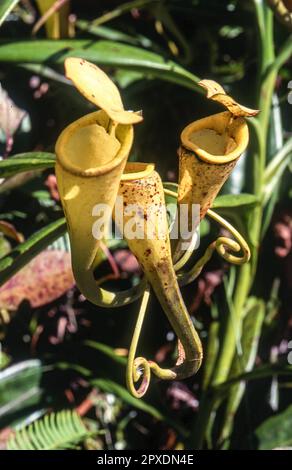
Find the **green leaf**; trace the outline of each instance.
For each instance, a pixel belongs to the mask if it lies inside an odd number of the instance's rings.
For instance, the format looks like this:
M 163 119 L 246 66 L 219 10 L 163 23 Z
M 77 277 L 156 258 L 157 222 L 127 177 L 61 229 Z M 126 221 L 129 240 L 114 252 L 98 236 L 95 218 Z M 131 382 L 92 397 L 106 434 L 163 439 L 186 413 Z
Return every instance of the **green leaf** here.
M 0 9 L 0 26 L 1 26 L 10 12 L 19 1 L 20 0 L 1 0 Z
M 236 228 L 246 240 L 251 250 L 252 255 L 254 249 L 257 249 L 257 240 L 250 238 L 253 232 L 250 229 L 253 222 L 253 213 L 260 201 L 255 195 L 246 193 L 238 194 L 237 195 L 233 194 L 221 195 L 216 198 L 212 205 L 212 209 L 217 209 L 220 214 L 233 222 Z
M 133 397 L 125 388 L 113 381 L 108 379 L 104 379 L 100 378 L 101 379 L 95 379 L 91 381 L 92 385 L 95 386 L 108 393 L 112 393 L 122 399 L 124 402 L 133 407 L 141 410 L 149 414 L 155 418 L 159 420 L 163 420 L 165 419 L 162 413 L 157 409 L 143 400 Z
M 260 335 L 265 314 L 265 305 L 263 301 L 255 297 L 250 297 L 248 300 L 248 304 L 246 310 L 245 317 L 243 321 L 241 339 L 242 349 L 242 353 L 240 356 L 236 351 L 233 361 L 230 374 L 230 377 L 236 376 L 243 372 L 248 372 L 252 370 L 256 357 Z M 229 444 L 229 438 L 231 434 L 236 413 L 242 399 L 246 385 L 243 380 L 235 385 L 232 385 L 228 391 L 228 397 L 224 413 L 223 423 L 221 425 L 221 430 L 219 439 L 222 444 L 224 442 L 225 449 Z
M 100 38 L 115 41 L 124 42 L 128 44 L 142 46 L 148 48 L 152 45 L 152 41 L 146 37 L 141 35 L 131 35 L 115 29 L 103 26 L 95 26 L 94 22 L 90 22 L 83 20 L 76 20 L 76 27 L 83 31 L 85 31 L 90 34 L 100 37 Z
M 7 447 L 8 450 L 59 450 L 71 448 L 75 445 L 91 435 L 92 433 L 85 425 L 81 418 L 76 411 L 67 410 L 63 410 L 56 413 L 52 412 L 44 417 L 35 421 L 28 426 L 16 431 L 15 435 L 8 440 Z
M 12 358 L 3 351 L 1 351 L 0 362 L 0 370 L 5 368 L 9 365 L 12 360 Z
M 159 1 L 160 0 L 131 0 L 133 1 L 126 2 L 117 6 L 118 7 L 106 13 L 94 20 L 93 24 L 98 25 L 105 23 L 114 19 L 136 8 L 141 9 L 147 6 Z
M 6 41 L 0 41 L 0 61 L 12 63 L 44 63 L 52 65 L 63 64 L 65 58 L 73 56 L 83 58 L 91 62 L 101 65 L 132 70 L 143 73 L 146 78 L 158 78 L 184 86 L 200 93 L 204 94 L 203 90 L 198 84 L 199 78 L 179 65 L 158 54 L 140 48 L 111 41 L 99 41 L 70 39 L 68 40 L 35 40 L 8 42 Z
M 138 399 L 134 397 L 128 392 L 126 388 L 115 382 L 109 379 L 101 378 L 90 379 L 92 372 L 81 365 L 63 362 L 58 362 L 52 366 L 65 370 L 71 369 L 86 377 L 94 387 L 98 387 L 103 391 L 107 393 L 111 393 L 120 398 L 125 403 L 150 415 L 155 419 L 166 422 L 179 432 L 182 436 L 186 436 L 188 433 L 186 429 L 176 420 L 174 421 L 166 415 L 162 414 L 157 408 L 149 404 L 142 399 Z M 97 345 L 97 349 L 105 351 L 104 347 L 100 348 Z
M 224 195 L 217 197 L 213 204 L 212 208 L 218 210 L 219 214 L 227 218 L 227 220 L 231 222 L 246 240 L 251 250 L 251 259 L 253 259 L 253 254 L 257 249 L 257 244 L 258 242 L 252 230 L 254 213 L 258 207 L 259 201 L 253 194 L 240 194 L 238 195 Z
M 42 64 L 37 64 L 23 63 L 21 64 L 17 64 L 22 68 L 31 72 L 33 72 L 33 74 L 39 75 L 47 79 L 56 81 L 63 84 L 68 85 L 69 82 L 67 78 L 62 74 L 57 72 L 51 68 L 46 66 Z
M 286 141 L 286 142 L 274 156 L 273 158 L 269 163 L 265 170 L 264 176 L 263 199 L 265 210 L 263 216 L 261 231 L 261 238 L 263 238 L 270 224 L 274 212 L 275 206 L 279 200 L 281 183 L 282 178 L 288 166 L 292 159 L 292 137 Z M 276 118 L 274 118 L 273 122 L 276 122 Z
M 13 365 L 5 369 L 0 372 L 0 418 L 4 416 L 8 413 L 12 413 L 32 404 L 39 400 L 41 394 L 40 383 L 42 372 L 41 362 L 38 360 L 28 360 Z
M 55 156 L 53 153 L 41 152 L 30 152 L 28 153 L 18 154 L 8 158 L 0 161 L 0 178 L 7 178 L 12 176 L 18 173 L 42 169 L 50 168 L 54 167 L 55 163 Z
M 258 199 L 255 195 L 242 193 L 237 195 L 231 194 L 218 196 L 213 203 L 212 208 L 216 209 L 221 208 L 230 208 L 242 206 L 251 205 L 253 206 L 259 203 Z
M 258 380 L 264 378 L 269 378 L 277 375 L 280 376 L 292 376 L 292 365 L 274 364 L 266 364 L 256 368 L 250 372 L 243 373 L 229 379 L 223 383 L 219 385 L 214 386 L 214 390 L 220 392 L 225 393 L 228 388 L 232 385 L 242 381 Z
M 274 449 L 280 447 L 288 447 L 292 446 L 292 405 L 290 405 L 285 411 L 269 418 L 259 426 L 255 432 L 259 442 L 258 446 L 259 450 L 269 450 Z
M 85 340 L 84 345 L 99 351 L 101 352 L 110 358 L 114 361 L 122 365 L 126 365 L 128 360 L 124 357 L 117 355 L 114 349 L 107 345 L 106 344 L 91 340 Z
M 288 165 L 292 162 L 292 136 L 273 158 L 267 167 L 265 171 L 264 178 L 265 183 L 264 192 L 264 202 L 267 203 L 275 190 L 277 185 L 280 181 L 283 174 Z
M 4 284 L 7 280 L 17 272 L 46 247 L 66 232 L 66 223 L 64 218 L 61 218 L 35 233 L 24 242 L 20 244 L 4 257 L 0 261 L 0 285 Z
M 55 368 L 63 370 L 72 370 L 84 376 L 85 377 L 91 377 L 92 375 L 91 371 L 88 369 L 82 366 L 82 365 L 65 362 L 56 362 L 50 366 L 53 368 Z
M 108 393 L 112 393 L 117 396 L 121 399 L 126 403 L 131 406 L 147 413 L 154 417 L 156 419 L 161 421 L 162 420 L 166 422 L 175 428 L 181 435 L 186 436 L 188 431 L 178 423 L 177 420 L 174 421 L 167 416 L 163 415 L 158 409 L 144 401 L 143 399 L 139 399 L 132 396 L 127 390 L 127 389 L 116 383 L 108 379 L 99 378 L 101 379 L 94 379 L 91 383 L 95 386 Z
M 265 305 L 262 299 L 254 297 L 250 297 L 247 302 L 242 328 L 242 355 L 238 356 L 236 353 L 230 376 L 243 372 L 249 372 L 253 367 L 256 356 L 261 330 L 265 315 Z
M 284 64 L 291 58 L 292 52 L 292 34 L 290 34 L 287 38 L 282 44 L 280 48 L 277 53 L 275 60 L 272 61 L 270 65 L 267 69 L 264 79 L 263 85 L 265 85 L 269 80 L 272 74 L 276 72 L 277 73 Z
M 208 335 L 208 341 L 207 346 L 205 350 L 205 359 L 203 367 L 203 376 L 202 387 L 204 391 L 206 391 L 210 383 L 219 348 L 219 321 L 212 321 L 209 328 Z M 213 304 L 211 308 L 215 309 L 214 308 Z

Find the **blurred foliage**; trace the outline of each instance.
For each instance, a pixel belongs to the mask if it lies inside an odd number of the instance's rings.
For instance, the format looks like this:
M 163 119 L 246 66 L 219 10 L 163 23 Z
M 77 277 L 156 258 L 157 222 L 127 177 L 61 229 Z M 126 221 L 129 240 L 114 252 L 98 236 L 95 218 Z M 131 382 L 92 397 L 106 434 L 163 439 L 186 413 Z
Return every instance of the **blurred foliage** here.
M 76 444 L 81 441 L 85 441 L 91 434 L 90 430 L 86 428 L 79 415 L 74 411 L 61 411 L 57 413 L 51 413 L 43 418 L 36 420 L 26 428 L 23 428 L 18 431 L 12 436 L 10 438 L 7 445 L 8 450 L 53 450 L 74 448 Z
M 57 263 L 48 270 L 48 276 L 56 277 L 56 298 L 31 305 L 29 295 L 17 292 L 19 301 L 14 308 L 0 301 L 0 336 L 2 355 L 0 370 L 0 444 L 5 449 L 17 441 L 18 447 L 38 447 L 32 441 L 49 448 L 48 442 L 40 442 L 36 434 L 51 425 L 58 438 L 58 422 L 64 410 L 73 409 L 75 414 L 67 414 L 68 438 L 61 446 L 76 445 L 84 449 L 183 448 L 271 448 L 291 446 L 291 369 L 287 361 L 291 336 L 291 248 L 292 244 L 291 173 L 292 134 L 288 84 L 292 79 L 291 63 L 292 45 L 290 33 L 264 0 L 138 0 L 125 2 L 116 0 L 93 2 L 86 0 L 65 2 L 66 11 L 58 12 L 54 1 L 45 2 L 52 13 L 46 22 L 37 6 L 44 2 L 31 0 L 15 1 L 3 0 L 0 7 L 0 71 L 1 93 L 0 138 L 0 221 L 11 225 L 10 233 L 24 234 L 24 242 L 0 233 L 0 282 L 7 290 L 17 275 L 25 283 L 24 269 L 30 270 L 35 257 L 45 249 L 68 252 L 64 222 L 53 173 L 55 141 L 61 130 L 69 123 L 93 109 L 75 90 L 64 76 L 63 61 L 69 55 L 83 57 L 102 66 L 119 85 L 128 109 L 143 110 L 144 122 L 136 130 L 131 159 L 154 163 L 165 181 L 177 182 L 177 150 L 181 130 L 191 121 L 216 112 L 221 106 L 207 101 L 197 86 L 198 77 L 215 79 L 240 102 L 262 110 L 257 121 L 250 123 L 251 145 L 213 205 L 215 209 L 234 224 L 249 241 L 253 256 L 250 264 L 242 268 L 231 267 L 217 257 L 212 258 L 198 279 L 182 291 L 189 310 L 204 343 L 205 359 L 203 371 L 182 383 L 154 382 L 145 400 L 134 399 L 124 387 L 125 363 L 135 318 L 137 305 L 102 311 L 85 300 L 75 288 L 64 291 L 57 287 Z M 153 299 L 149 318 L 139 347 L 161 363 L 170 361 L 175 349 L 175 341 L 158 303 Z M 100 277 L 108 276 L 108 285 L 114 288 L 127 288 L 137 281 L 139 271 L 125 245 L 121 242 L 111 245 L 112 260 L 101 265 Z M 200 249 L 204 250 L 217 233 L 215 227 L 206 220 L 202 224 Z M 87 422 L 74 431 L 71 418 L 77 414 Z M 42 281 L 33 281 L 34 299 L 41 295 Z M 119 277 L 112 280 L 112 262 L 118 267 Z

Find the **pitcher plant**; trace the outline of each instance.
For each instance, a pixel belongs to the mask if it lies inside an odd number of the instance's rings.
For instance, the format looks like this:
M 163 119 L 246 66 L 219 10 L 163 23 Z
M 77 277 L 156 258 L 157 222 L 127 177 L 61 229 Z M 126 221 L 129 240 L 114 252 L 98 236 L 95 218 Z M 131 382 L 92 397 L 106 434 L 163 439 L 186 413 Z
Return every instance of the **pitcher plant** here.
M 243 107 L 226 94 L 222 87 L 213 81 L 205 80 L 199 83 L 207 89 L 207 97 L 223 104 L 229 110 L 192 122 L 182 132 L 179 153 L 179 179 L 177 193 L 164 187 L 162 181 L 153 164 L 127 162 L 132 146 L 134 134 L 133 125 L 142 121 L 142 114 L 125 110 L 118 89 L 105 73 L 96 66 L 80 58 L 70 58 L 65 61 L 66 75 L 84 97 L 100 109 L 73 122 L 62 132 L 56 143 L 56 172 L 58 187 L 70 237 L 72 266 L 77 286 L 85 297 L 94 304 L 103 307 L 117 307 L 142 299 L 128 359 L 126 384 L 133 396 L 140 397 L 146 393 L 152 371 L 159 379 L 181 379 L 194 375 L 201 366 L 203 355 L 201 341 L 185 306 L 180 287 L 194 280 L 215 251 L 232 263 L 239 264 L 249 261 L 249 248 L 239 233 L 226 221 L 209 208 L 248 144 L 248 129 L 244 117 L 256 115 L 257 111 Z M 101 244 L 106 242 L 108 229 L 112 219 L 141 266 L 144 276 L 138 285 L 124 291 L 112 292 L 103 288 L 96 280 L 95 275 L 101 260 Z M 164 369 L 154 362 L 135 355 L 150 294 L 151 286 L 178 338 L 178 359 L 173 367 Z M 199 222 L 206 214 L 228 230 L 235 238 L 220 237 L 209 246 L 204 254 L 187 273 L 183 269 L 195 250 L 192 241 Z M 182 237 L 180 231 L 171 248 L 165 198 L 166 193 L 177 198 L 176 223 L 181 228 L 181 206 L 186 203 L 188 215 L 188 238 Z M 199 220 L 193 225 L 192 214 L 193 203 L 200 205 Z M 188 249 L 183 249 L 183 242 L 189 242 Z M 141 383 L 136 390 L 135 383 Z

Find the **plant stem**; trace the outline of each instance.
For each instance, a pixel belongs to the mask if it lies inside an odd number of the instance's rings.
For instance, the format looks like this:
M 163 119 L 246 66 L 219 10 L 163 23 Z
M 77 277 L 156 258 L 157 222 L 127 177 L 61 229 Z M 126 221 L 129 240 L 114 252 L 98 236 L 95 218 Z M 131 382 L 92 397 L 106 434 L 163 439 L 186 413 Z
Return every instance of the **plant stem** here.
M 253 161 L 253 173 L 254 177 L 253 192 L 257 197 L 262 194 L 264 183 L 264 173 L 266 161 L 268 135 L 272 98 L 278 70 L 287 56 L 287 51 L 291 46 L 285 43 L 281 51 L 281 59 L 277 61 L 277 66 L 272 65 L 275 58 L 273 31 L 273 14 L 265 3 L 254 1 L 257 20 L 260 63 L 258 73 L 259 91 L 257 101 L 261 112 L 254 127 L 257 145 L 256 156 Z M 258 255 L 258 248 L 260 243 L 261 225 L 263 213 L 263 203 L 253 208 L 250 237 L 254 244 L 252 252 L 252 262 L 241 267 L 239 273 L 235 289 L 233 302 L 234 308 L 234 314 L 231 319 L 230 311 L 227 320 L 222 343 L 219 349 L 219 353 L 215 367 L 211 388 L 222 383 L 228 379 L 233 358 L 236 352 L 236 340 L 240 335 L 242 324 L 243 309 L 251 288 L 256 271 Z M 210 418 L 218 405 L 216 394 L 210 396 L 210 388 L 202 395 L 198 419 L 193 430 L 194 435 L 193 444 L 195 449 L 200 449 L 203 445 L 207 426 Z
M 230 367 L 235 350 L 236 342 L 234 329 L 241 328 L 242 311 L 255 275 L 258 255 L 258 249 L 260 242 L 260 232 L 263 209 L 262 203 L 254 208 L 251 229 L 250 237 L 256 244 L 252 254 L 253 258 L 252 262 L 241 267 L 234 295 L 235 326 L 234 322 L 228 321 L 226 333 L 223 342 L 219 360 L 217 366 L 217 372 L 214 378 L 214 383 L 218 384 L 227 378 Z M 268 131 L 273 91 L 277 75 L 277 70 L 272 73 L 268 74 L 262 82 L 260 93 L 258 100 L 261 112 L 259 118 L 259 122 L 261 131 L 261 135 L 258 139 L 257 159 L 254 159 L 254 165 L 253 172 L 256 177 L 254 180 L 254 188 L 253 193 L 257 196 L 261 195 L 264 182 L 264 173 L 266 158 L 266 143 L 268 139 Z M 265 15 L 266 26 L 265 31 L 265 41 L 262 45 L 263 52 L 261 68 L 261 72 L 266 72 L 274 57 L 273 34 L 273 17 L 271 11 L 263 6 Z

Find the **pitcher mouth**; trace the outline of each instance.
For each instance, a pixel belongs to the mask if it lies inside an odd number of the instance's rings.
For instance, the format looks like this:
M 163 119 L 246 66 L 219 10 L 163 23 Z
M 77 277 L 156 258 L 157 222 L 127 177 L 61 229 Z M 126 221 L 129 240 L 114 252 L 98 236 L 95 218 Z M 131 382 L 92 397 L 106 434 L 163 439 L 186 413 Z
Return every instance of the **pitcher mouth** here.
M 244 118 L 235 118 L 231 113 L 227 111 L 210 116 L 196 121 L 188 125 L 181 133 L 181 140 L 183 147 L 194 152 L 200 159 L 208 163 L 215 164 L 222 164 L 230 162 L 237 159 L 245 150 L 248 144 L 249 136 L 247 123 Z
M 133 140 L 133 127 L 130 125 L 117 124 L 115 128 L 115 136 L 111 136 L 105 131 L 108 127 L 110 120 L 107 114 L 102 110 L 101 110 L 84 116 L 67 126 L 60 135 L 57 141 L 56 146 L 57 162 L 67 171 L 78 176 L 89 177 L 95 177 L 109 172 L 118 167 L 125 158 L 125 153 L 123 149 L 131 147 Z M 109 157 L 109 161 L 104 164 L 98 164 L 98 160 L 87 168 L 75 162 L 70 151 L 70 141 L 76 132 L 81 132 L 79 131 L 93 125 L 100 128 L 106 138 L 110 139 L 112 137 L 113 141 L 118 144 L 112 147 L 115 149 Z M 97 138 L 96 143 L 97 149 L 99 144 L 99 143 Z M 82 164 L 82 154 L 79 157 Z
M 127 162 L 125 168 L 124 172 L 121 177 L 121 181 L 130 181 L 137 180 L 148 177 L 155 169 L 155 164 L 151 163 L 133 162 Z

